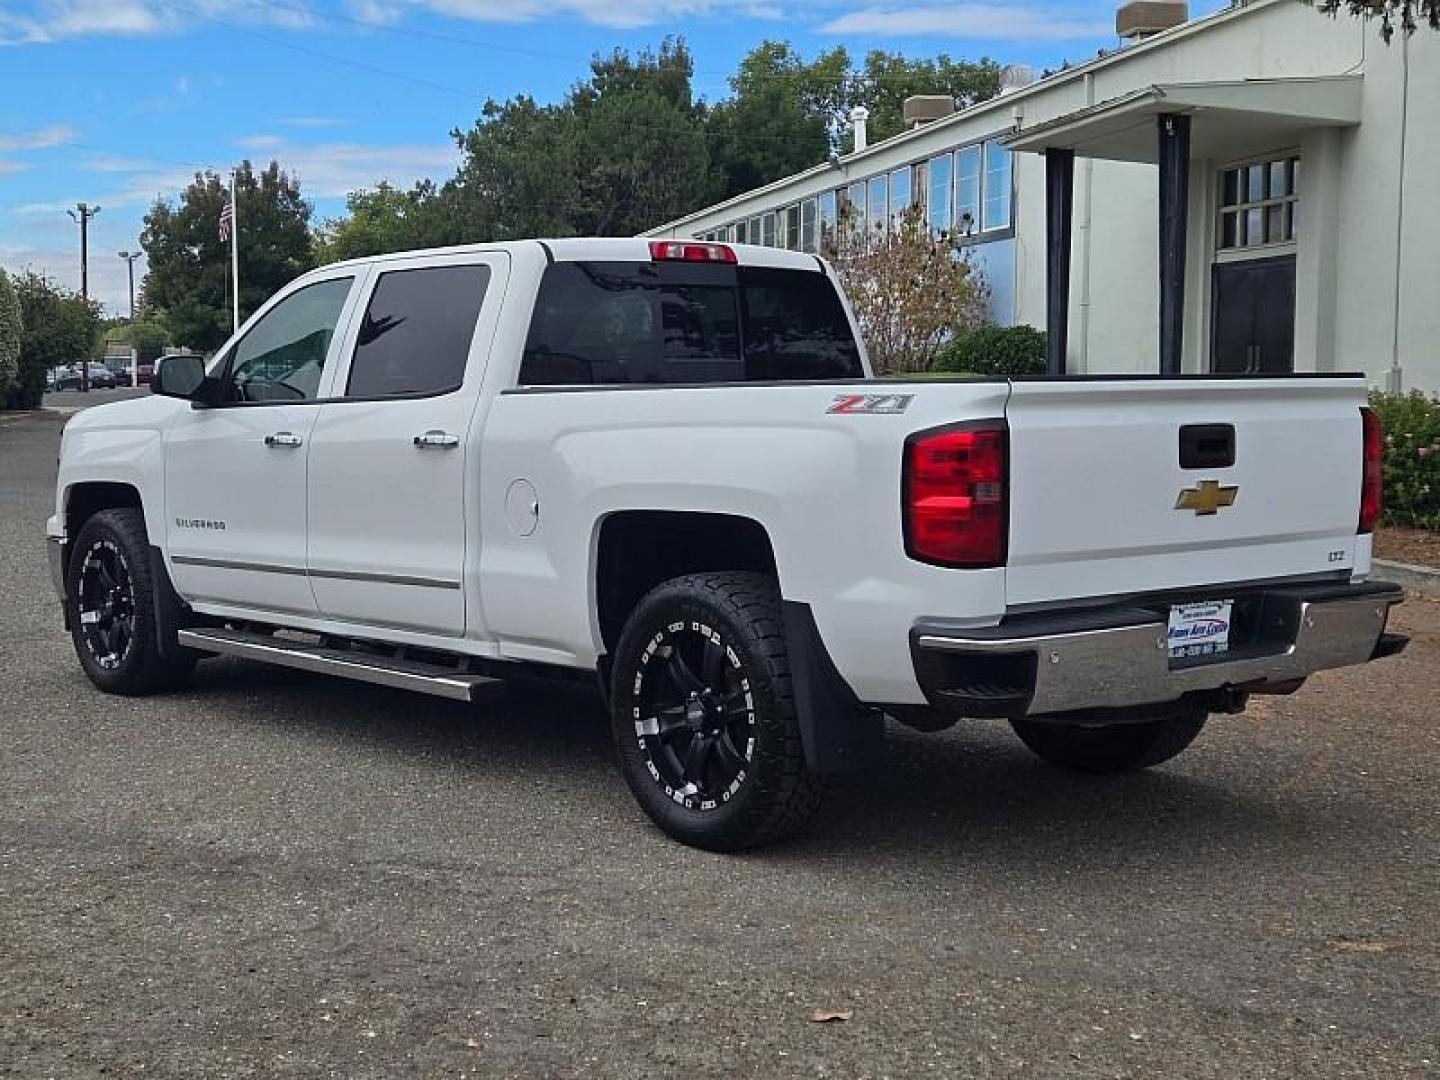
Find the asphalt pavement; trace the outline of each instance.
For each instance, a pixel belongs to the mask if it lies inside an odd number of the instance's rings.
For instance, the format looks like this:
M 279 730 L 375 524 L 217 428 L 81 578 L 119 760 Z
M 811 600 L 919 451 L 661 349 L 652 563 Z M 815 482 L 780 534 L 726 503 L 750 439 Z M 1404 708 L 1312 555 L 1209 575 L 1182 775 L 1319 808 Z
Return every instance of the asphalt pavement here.
M 484 710 L 229 659 L 203 662 L 191 689 L 145 700 L 104 697 L 85 680 L 62 632 L 42 550 L 62 418 L 47 413 L 0 417 L 0 960 L 0 1073 L 18 1076 L 803 1076 L 1392 1077 L 1440 1074 L 1440 604 L 1412 600 L 1394 621 L 1416 641 L 1403 658 L 1316 678 L 1293 698 L 1259 699 L 1245 717 L 1217 717 L 1187 754 L 1147 774 L 1099 780 L 1044 767 L 998 722 L 977 722 L 934 736 L 898 731 L 884 772 L 837 785 L 816 828 L 785 846 L 741 857 L 705 854 L 670 843 L 647 824 L 611 763 L 604 714 L 591 694 L 563 687 L 521 686 Z M 814 1009 L 845 1017 L 818 1024 Z

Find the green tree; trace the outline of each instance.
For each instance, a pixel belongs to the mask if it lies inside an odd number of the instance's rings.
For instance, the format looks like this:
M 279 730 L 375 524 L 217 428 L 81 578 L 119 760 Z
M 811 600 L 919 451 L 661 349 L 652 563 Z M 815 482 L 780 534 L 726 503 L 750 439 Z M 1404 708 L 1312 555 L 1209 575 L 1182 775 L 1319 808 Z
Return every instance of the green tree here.
M 146 308 L 158 316 L 175 342 L 205 351 L 218 347 L 231 332 L 230 247 L 218 238 L 218 221 L 226 199 L 226 183 L 218 174 L 200 173 L 181 195 L 177 206 L 159 199 L 146 216 L 141 241 L 149 266 L 144 293 Z M 311 207 L 301 196 L 298 180 L 283 171 L 276 161 L 258 173 L 246 160 L 236 174 L 241 320 L 283 285 L 314 264 L 309 227 Z
M 736 195 L 812 166 L 825 159 L 839 133 L 847 101 L 846 90 L 849 56 L 840 46 L 808 62 L 787 42 L 766 41 L 745 56 L 730 83 L 733 96 L 709 109 L 706 127 L 712 139 L 711 150 L 724 197 Z
M 37 409 L 43 396 L 47 371 L 54 367 L 88 361 L 94 354 L 101 322 L 101 305 L 60 288 L 48 279 L 33 272 L 26 272 L 13 280 L 14 290 L 19 302 L 22 327 L 18 377 L 9 394 L 7 408 Z
M 116 320 L 105 332 L 105 342 L 136 348 L 138 361 L 142 363 L 152 363 L 161 356 L 171 340 L 164 325 L 154 319 L 138 318 L 134 320 Z
M 1318 0 L 1317 6 L 1320 11 L 1333 16 L 1343 10 L 1353 15 L 1367 18 L 1379 16 L 1380 22 L 1380 33 L 1387 43 L 1391 41 L 1397 22 L 1402 32 L 1408 35 L 1415 32 L 1422 20 L 1432 29 L 1440 30 L 1440 0 Z
M 0 270 L 0 403 L 5 403 L 17 379 L 23 328 L 23 323 L 19 299 L 7 275 Z
M 320 264 L 393 252 L 433 247 L 460 241 L 459 233 L 446 210 L 448 204 L 432 181 L 424 180 L 407 191 L 382 181 L 375 187 L 351 193 L 346 200 L 348 216 L 326 221 L 315 235 L 315 260 Z
M 863 104 L 871 111 L 868 126 L 871 139 L 876 141 L 892 137 L 904 131 L 903 102 L 909 96 L 920 94 L 947 95 L 953 97 L 962 108 L 996 96 L 1000 88 L 1000 64 L 984 57 L 977 61 L 955 60 L 945 53 L 931 59 L 910 60 L 897 53 L 874 50 L 867 54 L 864 69 L 850 84 L 850 105 Z
M 667 38 L 658 53 L 644 52 L 634 58 L 621 51 L 592 60 L 590 77 L 576 84 L 559 105 L 542 105 L 526 95 L 505 102 L 487 101 L 473 129 L 455 134 L 464 155 L 457 177 L 440 192 L 465 241 L 539 236 L 630 235 L 703 204 L 715 194 L 701 105 L 691 95 L 692 58 L 682 42 Z

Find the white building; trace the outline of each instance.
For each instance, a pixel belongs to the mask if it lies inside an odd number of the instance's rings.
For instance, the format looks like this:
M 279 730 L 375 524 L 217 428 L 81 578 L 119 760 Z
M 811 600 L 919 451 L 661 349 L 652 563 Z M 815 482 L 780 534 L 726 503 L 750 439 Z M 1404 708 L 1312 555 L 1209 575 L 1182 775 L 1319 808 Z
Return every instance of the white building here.
M 668 224 L 652 235 L 699 237 L 817 250 L 822 230 L 851 215 L 882 229 L 899 209 L 918 201 L 934 226 L 967 234 L 992 290 L 993 318 L 1049 328 L 1068 372 L 1365 371 L 1376 385 L 1440 390 L 1440 36 L 1427 28 L 1384 45 L 1375 22 L 1325 17 L 1297 0 L 1254 0 L 1149 36 L 1125 48 Z M 1125 8 L 1121 20 L 1161 7 L 1152 1 Z

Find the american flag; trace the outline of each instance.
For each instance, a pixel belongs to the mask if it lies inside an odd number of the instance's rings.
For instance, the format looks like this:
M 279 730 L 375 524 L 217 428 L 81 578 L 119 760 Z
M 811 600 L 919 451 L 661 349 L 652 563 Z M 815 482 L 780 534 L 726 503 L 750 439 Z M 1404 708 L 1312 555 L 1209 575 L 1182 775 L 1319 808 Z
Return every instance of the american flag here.
M 227 198 L 220 213 L 218 227 L 219 240 L 224 243 L 229 241 L 234 219 L 234 206 Z

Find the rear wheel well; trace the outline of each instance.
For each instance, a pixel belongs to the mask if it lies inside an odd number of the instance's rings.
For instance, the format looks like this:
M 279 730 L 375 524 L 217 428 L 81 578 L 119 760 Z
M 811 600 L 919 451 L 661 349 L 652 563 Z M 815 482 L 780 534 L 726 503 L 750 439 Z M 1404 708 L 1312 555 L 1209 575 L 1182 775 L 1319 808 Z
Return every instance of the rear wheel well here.
M 665 511 L 626 511 L 609 515 L 602 524 L 598 543 L 595 594 L 599 626 L 606 651 L 613 653 L 628 617 L 643 596 L 662 582 L 688 574 L 718 571 L 754 571 L 776 576 L 774 551 L 764 527 L 752 519 L 726 514 Z

